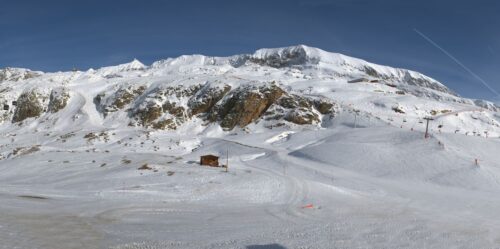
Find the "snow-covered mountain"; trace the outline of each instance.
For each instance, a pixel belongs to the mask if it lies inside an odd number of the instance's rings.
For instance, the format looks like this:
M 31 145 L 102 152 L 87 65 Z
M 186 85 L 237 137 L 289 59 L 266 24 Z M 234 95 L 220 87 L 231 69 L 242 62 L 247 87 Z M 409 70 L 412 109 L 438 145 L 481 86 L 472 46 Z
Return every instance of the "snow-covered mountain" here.
M 0 69 L 0 235 L 0 249 L 21 248 L 136 248 L 464 248 L 500 248 L 500 224 L 498 218 L 500 207 L 500 121 L 499 106 L 487 101 L 463 98 L 441 83 L 417 72 L 378 65 L 354 58 L 301 45 L 291 47 L 259 50 L 252 54 L 218 57 L 192 55 L 158 61 L 148 67 L 137 60 L 125 64 L 81 71 L 47 73 L 15 68 Z M 219 164 L 230 165 L 227 169 L 199 166 L 200 155 L 219 155 Z M 430 116 L 429 135 L 425 139 L 426 121 Z
M 15 127 L 24 126 L 51 131 L 53 126 L 79 127 L 83 129 L 88 125 L 107 127 L 128 126 L 167 130 L 187 129 L 202 132 L 208 123 L 217 123 L 227 130 L 248 125 L 267 127 L 282 126 L 293 127 L 300 125 L 327 126 L 329 122 L 338 112 L 355 110 L 391 123 L 397 126 L 409 124 L 413 126 L 425 117 L 458 112 L 455 116 L 443 117 L 439 127 L 441 131 L 481 134 L 485 131 L 492 135 L 498 135 L 498 106 L 487 101 L 462 98 L 438 81 L 413 71 L 382 66 L 340 54 L 326 52 L 320 49 L 300 45 L 291 47 L 272 49 L 261 49 L 252 54 L 237 55 L 229 57 L 211 57 L 199 55 L 183 56 L 156 62 L 147 67 L 137 60 L 121 65 L 106 67 L 96 70 L 48 73 L 36 72 L 25 69 L 7 68 L 0 71 L 0 103 L 4 106 L 0 120 L 4 128 L 15 123 Z

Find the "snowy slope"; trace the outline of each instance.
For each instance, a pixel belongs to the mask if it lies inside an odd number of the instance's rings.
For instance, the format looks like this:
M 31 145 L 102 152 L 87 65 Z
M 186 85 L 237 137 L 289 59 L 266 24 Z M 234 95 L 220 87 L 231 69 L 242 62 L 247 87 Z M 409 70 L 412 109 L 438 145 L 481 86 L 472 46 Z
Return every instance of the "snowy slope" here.
M 126 64 L 82 71 L 46 73 L 11 68 L 0 71 L 0 102 L 6 110 L 0 112 L 0 248 L 355 248 L 500 248 L 499 198 L 500 190 L 500 116 L 498 106 L 486 101 L 462 98 L 441 83 L 417 72 L 378 65 L 354 58 L 301 45 L 291 47 L 259 50 L 252 54 L 218 57 L 195 55 L 166 59 L 147 66 L 136 60 Z M 229 163 L 229 170 L 198 166 L 199 157 L 206 154 L 220 155 L 220 164 Z M 430 138 L 424 139 L 425 117 L 434 117 L 429 126 Z

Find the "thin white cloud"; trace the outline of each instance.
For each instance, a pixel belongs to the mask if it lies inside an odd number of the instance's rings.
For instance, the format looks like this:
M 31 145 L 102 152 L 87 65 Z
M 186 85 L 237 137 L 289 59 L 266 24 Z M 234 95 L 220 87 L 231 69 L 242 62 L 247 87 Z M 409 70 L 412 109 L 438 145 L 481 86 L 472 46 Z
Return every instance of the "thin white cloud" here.
M 492 87 L 483 79 L 466 66 L 459 60 L 450 53 L 435 42 L 427 36 L 415 28 L 414 31 L 431 44 L 442 52 L 460 66 L 466 71 L 473 77 L 479 81 L 481 83 L 496 96 L 496 98 L 500 99 L 500 93 Z

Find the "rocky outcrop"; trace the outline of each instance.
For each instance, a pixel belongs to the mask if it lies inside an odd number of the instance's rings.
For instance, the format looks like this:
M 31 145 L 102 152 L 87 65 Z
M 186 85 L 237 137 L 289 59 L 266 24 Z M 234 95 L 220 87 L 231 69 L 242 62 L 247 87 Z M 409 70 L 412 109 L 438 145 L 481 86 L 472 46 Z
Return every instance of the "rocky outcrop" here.
M 278 68 L 286 67 L 296 65 L 303 65 L 307 63 L 317 63 L 319 59 L 309 57 L 307 52 L 304 46 L 293 46 L 295 47 L 290 47 L 278 49 L 263 49 L 256 51 L 256 53 L 247 59 L 252 62 L 257 64 L 262 65 Z
M 70 97 L 68 90 L 65 88 L 57 88 L 52 90 L 49 99 L 48 111 L 52 113 L 55 113 L 65 108 Z
M 293 94 L 285 94 L 279 99 L 275 105 L 266 112 L 265 117 L 266 120 L 285 120 L 293 123 L 302 125 L 307 124 L 312 124 L 319 121 L 319 115 L 314 111 L 313 106 L 313 100 Z
M 160 120 L 158 121 L 151 124 L 153 125 L 151 125 L 154 129 L 158 129 L 165 130 L 165 129 L 174 130 L 177 128 L 177 124 L 174 119 L 169 118 L 167 119 Z
M 334 115 L 336 111 L 336 107 L 335 103 L 328 99 L 322 99 L 324 98 L 320 99 L 315 99 L 313 102 L 314 107 L 315 107 L 318 112 L 324 115 L 331 114 L 329 115 Z
M 136 97 L 142 94 L 145 90 L 145 86 L 141 86 L 137 87 L 133 87 L 135 88 L 130 87 L 118 90 L 115 94 L 111 104 L 106 108 L 110 111 L 115 111 L 119 109 L 123 109 L 126 105 L 130 104 Z
M 42 103 L 40 100 L 43 97 L 38 92 L 34 90 L 30 90 L 21 94 L 17 100 L 16 105 L 17 105 L 13 117 L 12 122 L 19 122 L 24 120 L 28 118 L 37 117 L 41 115 L 44 110 Z
M 393 106 L 392 109 L 394 112 L 402 114 L 405 114 L 406 112 L 404 107 L 398 104 L 397 104 Z M 434 115 L 436 114 L 431 114 Z
M 178 86 L 173 87 L 171 86 L 162 88 L 160 87 L 155 88 L 150 91 L 142 98 L 140 103 L 136 103 L 136 106 L 131 110 L 130 115 L 134 120 L 133 125 L 140 125 L 157 129 L 175 129 L 186 121 L 192 114 L 183 106 L 186 106 L 189 100 L 201 87 L 200 85 L 188 86 L 190 87 Z
M 232 129 L 237 126 L 244 127 L 261 117 L 272 104 L 273 104 L 286 92 L 272 83 L 271 85 L 258 87 L 248 86 L 241 87 L 230 93 L 217 108 L 215 115 L 215 118 L 220 121 L 221 128 Z
M 335 115 L 337 106 L 331 101 L 327 99 L 318 99 L 305 97 L 294 94 L 284 94 L 265 114 L 265 120 L 269 121 L 276 120 L 284 120 L 299 125 L 309 125 L 321 122 L 321 115 L 327 116 L 331 118 Z
M 202 113 L 206 113 L 210 111 L 217 103 L 219 101 L 230 91 L 231 87 L 228 85 L 213 85 L 208 83 L 200 89 L 188 102 L 188 106 L 191 110 L 191 115 L 196 115 Z
M 149 127 L 154 129 L 175 130 L 194 117 L 210 122 L 215 122 L 225 129 L 230 130 L 236 127 L 244 127 L 254 122 L 277 120 L 281 125 L 285 121 L 300 125 L 316 124 L 321 121 L 322 115 L 334 114 L 334 103 L 326 99 L 311 98 L 300 95 L 288 93 L 274 82 L 268 83 L 247 83 L 233 90 L 229 84 L 217 81 L 198 85 L 182 86 L 184 85 L 170 86 L 158 85 L 149 89 L 144 85 L 128 85 L 120 87 L 115 92 L 106 91 L 94 97 L 94 102 L 98 111 L 106 118 L 113 112 L 121 112 L 117 118 L 129 117 L 129 125 Z M 66 107 L 70 98 L 68 90 L 64 88 L 54 88 L 48 97 L 48 93 L 43 94 L 35 90 L 26 91 L 18 98 L 14 112 L 9 118 L 14 122 L 19 122 L 28 118 L 39 116 L 45 111 L 55 114 Z M 276 122 L 271 122 L 270 126 L 275 126 Z M 9 114 L 5 111 L 4 116 Z M 265 126 L 270 127 L 266 122 Z
M 163 110 L 161 106 L 157 104 L 153 103 L 151 103 L 146 106 L 135 111 L 133 115 L 137 119 L 139 119 L 141 125 L 142 125 L 146 126 L 162 116 L 163 112 Z
M 365 65 L 362 70 L 363 71 L 368 75 L 372 77 L 378 78 L 381 77 L 383 78 L 383 76 L 379 75 L 377 71 L 372 67 L 371 66 L 367 66 Z
M 146 87 L 142 85 L 131 85 L 127 86 L 124 86 L 120 88 L 110 96 L 106 96 L 104 93 L 97 95 L 94 99 L 94 103 L 96 104 L 96 108 L 105 116 L 112 112 L 115 112 L 119 110 L 123 109 L 128 105 L 132 103 L 137 97 L 144 93 Z
M 140 102 L 130 113 L 134 121 L 130 125 L 138 125 L 160 129 L 175 129 L 195 115 L 211 122 L 218 122 L 220 126 L 228 130 L 238 127 L 244 127 L 253 122 L 257 122 L 262 118 L 267 121 L 276 120 L 283 120 L 300 125 L 315 124 L 321 121 L 321 115 L 334 115 L 334 103 L 325 99 L 314 99 L 288 93 L 274 83 L 269 83 L 265 85 L 244 85 L 232 90 L 230 86 L 226 84 L 207 83 L 202 86 L 157 88 L 150 91 L 144 96 L 140 98 Z
M 284 118 L 285 120 L 296 124 L 302 125 L 307 124 L 311 124 L 319 122 L 319 116 L 314 112 L 313 107 L 313 102 L 309 99 L 296 95 L 291 95 L 284 98 L 280 99 L 280 106 L 288 110 Z
M 177 128 L 177 127 L 185 122 L 190 116 L 184 107 L 178 105 L 174 102 L 170 102 L 168 101 L 162 104 L 162 112 L 166 114 L 164 118 L 159 120 L 156 122 L 152 123 L 153 128 L 158 129 L 168 129 L 172 130 Z
M 285 120 L 296 124 L 301 125 L 311 124 L 319 122 L 319 118 L 318 115 L 311 111 L 306 109 L 301 109 L 303 110 L 293 110 L 290 112 L 285 116 Z

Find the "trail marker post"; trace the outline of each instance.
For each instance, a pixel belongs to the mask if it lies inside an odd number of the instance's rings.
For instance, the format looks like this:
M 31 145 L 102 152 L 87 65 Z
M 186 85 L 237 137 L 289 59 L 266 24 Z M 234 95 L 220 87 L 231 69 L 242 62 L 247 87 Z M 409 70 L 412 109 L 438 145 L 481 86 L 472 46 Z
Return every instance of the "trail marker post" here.
M 431 117 L 426 117 L 424 118 L 426 121 L 426 129 L 424 138 L 426 138 L 426 140 L 429 136 L 428 130 L 429 126 L 429 122 L 432 120 L 435 120 Z
M 353 110 L 354 114 L 354 128 L 358 127 L 357 126 L 357 117 L 360 111 L 358 110 Z
M 226 156 L 226 164 L 225 171 L 228 172 L 229 163 L 228 165 L 229 158 L 229 154 L 228 151 L 229 151 L 227 147 Z

